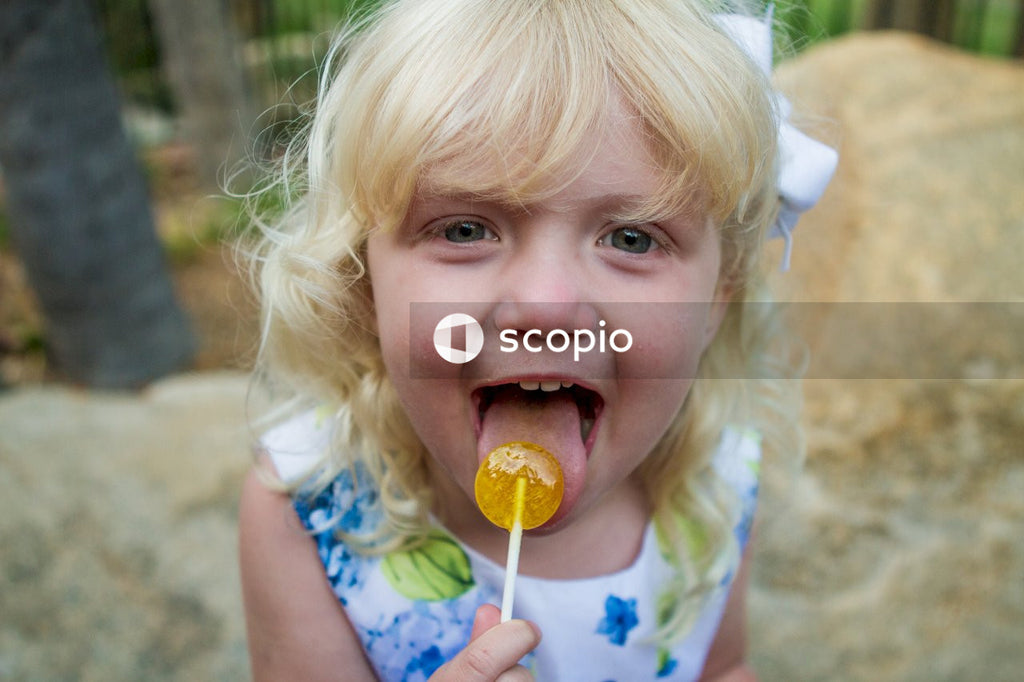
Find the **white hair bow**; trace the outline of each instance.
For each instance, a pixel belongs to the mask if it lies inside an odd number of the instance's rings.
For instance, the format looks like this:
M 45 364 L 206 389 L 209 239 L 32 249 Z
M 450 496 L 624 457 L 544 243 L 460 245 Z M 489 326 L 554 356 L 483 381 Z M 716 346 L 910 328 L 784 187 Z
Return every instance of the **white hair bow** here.
M 801 213 L 813 207 L 820 198 L 834 173 L 838 162 L 837 151 L 801 132 L 789 122 L 791 105 L 783 95 L 775 93 L 779 124 L 778 151 L 779 155 L 777 184 L 780 200 L 780 210 L 768 237 L 781 237 L 785 242 L 782 270 L 789 270 L 792 245 L 792 232 Z M 770 10 L 763 19 L 735 14 L 715 15 L 719 26 L 729 36 L 751 57 L 767 76 L 771 74 L 773 49 L 771 27 L 772 16 Z

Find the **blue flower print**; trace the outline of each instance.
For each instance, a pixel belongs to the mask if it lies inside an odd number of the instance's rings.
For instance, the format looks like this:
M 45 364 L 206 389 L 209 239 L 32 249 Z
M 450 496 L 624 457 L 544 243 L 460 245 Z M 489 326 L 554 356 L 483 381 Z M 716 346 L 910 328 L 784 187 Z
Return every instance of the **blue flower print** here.
M 407 669 L 409 672 L 420 671 L 427 678 L 445 663 L 445 659 L 437 646 L 431 646 L 418 656 L 411 661 Z
M 734 533 L 740 548 L 744 548 L 749 538 L 758 496 L 761 465 L 760 435 L 755 431 L 727 429 L 723 437 L 722 443 L 714 459 L 715 470 L 724 482 L 737 493 L 738 512 L 734 528 Z
M 625 644 L 629 630 L 635 627 L 639 622 L 636 613 L 637 600 L 633 598 L 625 600 L 610 594 L 605 601 L 605 616 L 598 625 L 596 633 L 608 636 L 611 643 L 620 646 Z
M 320 493 L 313 497 L 297 496 L 294 502 L 295 509 L 306 527 L 316 539 L 319 554 L 329 581 L 343 603 L 347 601 L 343 595 L 353 589 L 361 588 L 365 580 L 367 564 L 357 558 L 349 548 L 336 537 L 335 529 L 357 534 L 370 532 L 379 524 L 382 516 L 377 495 L 362 468 L 356 468 L 355 483 L 349 474 L 340 475 Z
M 342 473 L 314 497 L 310 498 L 300 493 L 295 500 L 295 506 L 300 518 L 305 519 L 307 528 L 314 533 L 322 533 L 335 526 L 349 533 L 362 534 L 372 532 L 383 521 L 383 513 L 379 503 L 378 495 L 363 467 L 356 466 L 354 470 L 354 477 L 348 473 Z
M 320 542 L 320 555 L 329 583 L 344 605 L 348 602 L 344 596 L 345 590 L 362 587 L 366 576 L 361 569 L 361 562 L 355 560 L 355 556 L 346 545 Z
M 462 649 L 469 638 L 473 619 L 478 601 L 464 598 L 445 602 L 413 602 L 410 610 L 399 613 L 389 619 L 382 619 L 380 626 L 367 629 L 357 627 L 369 656 L 381 667 L 377 670 L 382 680 L 400 680 L 404 682 L 425 682 L 434 671 Z

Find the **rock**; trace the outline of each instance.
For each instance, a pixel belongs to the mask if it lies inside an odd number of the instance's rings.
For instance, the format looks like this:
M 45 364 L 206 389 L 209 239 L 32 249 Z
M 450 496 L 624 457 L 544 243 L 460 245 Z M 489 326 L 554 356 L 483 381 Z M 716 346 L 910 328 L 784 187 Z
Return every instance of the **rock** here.
M 778 68 L 779 85 L 798 105 L 819 113 L 807 125 L 840 149 L 840 167 L 822 202 L 797 228 L 792 274 L 781 282 L 794 300 L 829 301 L 939 301 L 1022 300 L 1021 255 L 1024 251 L 1024 116 L 1024 66 L 1019 62 L 973 56 L 921 37 L 898 33 L 860 33 L 822 44 Z
M 758 547 L 751 597 L 751 641 L 754 662 L 766 680 L 1017 680 L 1024 657 L 1019 645 L 1024 635 L 1024 552 L 1020 530 L 1024 525 L 1024 466 L 1020 450 L 1024 428 L 1024 382 L 1012 380 L 970 383 L 889 381 L 811 382 L 808 387 L 808 462 L 783 515 L 766 522 Z
M 248 667 L 236 559 L 236 505 L 240 481 L 250 462 L 245 409 L 248 380 L 243 374 L 210 374 L 177 377 L 159 382 L 140 395 L 92 393 L 56 386 L 25 386 L 0 395 L 0 611 L 0 680 L 248 680 Z
M 776 279 L 784 300 L 795 301 L 793 313 L 814 351 L 811 377 L 969 378 L 980 375 L 1024 377 L 1024 358 L 1019 341 L 1024 335 L 1024 280 L 1021 276 L 1024 232 L 1024 69 L 1020 62 L 977 57 L 919 37 L 899 33 L 861 34 L 823 44 L 778 69 L 779 86 L 796 101 L 818 106 L 821 116 L 811 128 L 840 148 L 841 160 L 837 175 L 821 203 L 797 228 L 792 271 Z
M 858 34 L 822 45 L 781 66 L 778 80 L 796 101 L 821 107 L 825 133 L 842 148 L 839 172 L 822 203 L 797 228 L 792 270 L 777 279 L 810 345 L 812 379 L 806 383 L 807 464 L 790 494 L 786 511 L 762 525 L 750 599 L 752 660 L 765 680 L 1017 680 L 1024 665 L 1024 491 L 1024 269 L 1024 192 L 1024 71 L 1019 63 L 979 58 L 916 37 L 898 34 Z

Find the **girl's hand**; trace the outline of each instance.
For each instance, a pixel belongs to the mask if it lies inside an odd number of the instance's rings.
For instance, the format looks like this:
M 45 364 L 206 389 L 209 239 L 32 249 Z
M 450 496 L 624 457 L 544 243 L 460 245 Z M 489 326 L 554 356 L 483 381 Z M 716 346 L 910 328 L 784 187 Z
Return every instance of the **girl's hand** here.
M 480 607 L 476 613 L 469 644 L 450 661 L 437 670 L 430 680 L 436 682 L 529 682 L 535 679 L 530 672 L 518 664 L 519 660 L 531 651 L 540 643 L 541 636 L 536 627 L 527 621 L 515 620 L 500 624 L 500 611 L 496 606 L 488 604 Z

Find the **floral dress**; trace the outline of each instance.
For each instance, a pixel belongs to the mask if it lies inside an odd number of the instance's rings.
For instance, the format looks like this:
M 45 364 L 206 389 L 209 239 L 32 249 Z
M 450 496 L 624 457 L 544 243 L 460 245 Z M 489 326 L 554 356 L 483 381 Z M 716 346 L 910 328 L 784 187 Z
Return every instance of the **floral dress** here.
M 355 468 L 355 486 L 349 471 L 340 475 L 317 496 L 296 495 L 293 507 L 315 541 L 327 576 L 381 681 L 423 681 L 467 644 L 476 609 L 484 603 L 500 603 L 505 569 L 464 544 L 438 524 L 425 543 L 411 550 L 376 556 L 359 555 L 334 535 L 335 527 L 359 534 L 371 531 L 382 520 L 377 493 L 368 477 Z M 617 573 L 582 579 L 548 579 L 518 575 L 514 616 L 536 622 L 543 634 L 541 645 L 521 662 L 542 682 L 634 682 L 642 680 L 695 680 L 699 675 L 723 613 L 733 570 L 707 600 L 689 633 L 669 649 L 654 642 L 659 596 L 673 569 L 660 548 L 654 523 L 646 530 L 640 554 L 632 565 Z M 262 442 L 284 480 L 299 480 L 312 470 L 329 444 L 329 432 L 311 412 L 269 431 Z M 713 460 L 720 476 L 739 493 L 742 504 L 735 531 L 741 550 L 747 541 L 757 495 L 760 446 L 754 434 L 727 431 Z

